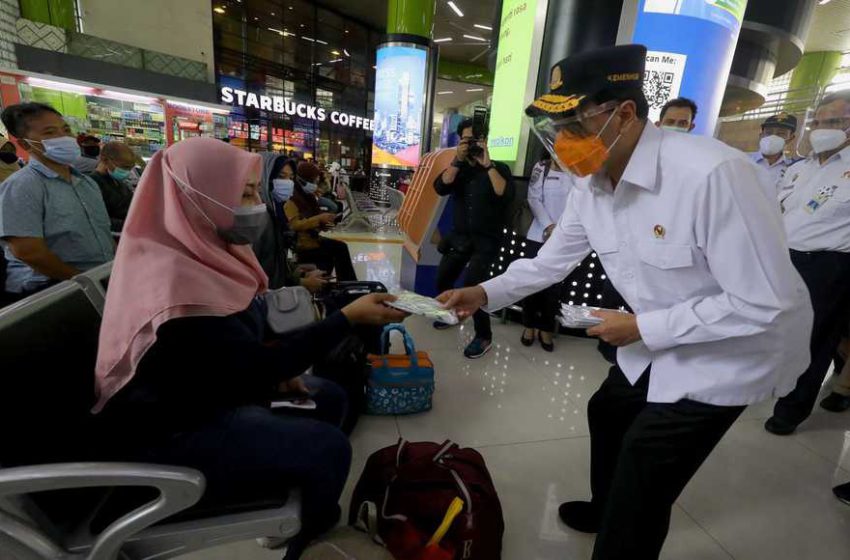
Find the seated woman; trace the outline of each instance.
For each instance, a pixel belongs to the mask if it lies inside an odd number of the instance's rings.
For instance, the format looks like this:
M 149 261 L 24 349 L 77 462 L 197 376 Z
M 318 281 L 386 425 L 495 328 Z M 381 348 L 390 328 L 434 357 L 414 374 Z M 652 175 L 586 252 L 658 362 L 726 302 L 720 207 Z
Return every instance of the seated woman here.
M 284 499 L 289 488 L 301 489 L 303 531 L 290 542 L 285 560 L 297 559 L 307 542 L 337 523 L 340 513 L 338 501 L 348 473 L 351 446 L 337 427 L 345 412 L 345 393 L 332 383 L 301 374 L 357 324 L 382 324 L 404 318 L 385 304 L 387 296 L 367 295 L 326 319 L 277 338 L 265 328 L 267 278 L 249 245 L 264 229 L 268 213 L 259 196 L 260 157 L 210 138 L 190 138 L 156 154 L 144 173 L 124 229 L 108 291 L 96 366 L 97 414 L 110 439 L 105 445 L 117 459 L 179 465 L 200 469 L 207 481 L 203 505 L 242 503 L 260 499 Z M 318 406 L 317 419 L 273 413 L 268 404 L 281 392 L 308 393 Z
M 312 264 L 325 271 L 335 271 L 336 278 L 340 281 L 353 281 L 357 280 L 347 245 L 343 242 L 320 236 L 320 232 L 331 229 L 335 223 L 336 214 L 321 212 L 316 194 L 320 171 L 313 163 L 302 162 L 298 164 L 293 195 L 284 207 L 290 229 L 298 233 L 296 251 L 299 262 Z

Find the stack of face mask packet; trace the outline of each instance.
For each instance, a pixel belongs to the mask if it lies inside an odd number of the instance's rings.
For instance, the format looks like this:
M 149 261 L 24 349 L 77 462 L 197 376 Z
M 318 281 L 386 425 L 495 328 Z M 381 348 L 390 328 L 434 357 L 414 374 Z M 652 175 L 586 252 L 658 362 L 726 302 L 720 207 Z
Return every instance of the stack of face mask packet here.
M 621 310 L 607 309 L 596 307 L 575 305 L 561 304 L 561 313 L 558 319 L 563 326 L 567 328 L 579 328 L 586 329 L 604 322 L 601 318 L 591 315 L 595 311 L 625 312 Z
M 451 325 L 455 325 L 459 323 L 459 319 L 454 312 L 443 307 L 441 303 L 431 298 L 407 291 L 401 291 L 393 294 L 398 298 L 396 301 L 387 303 L 387 305 L 412 314 L 424 316 Z

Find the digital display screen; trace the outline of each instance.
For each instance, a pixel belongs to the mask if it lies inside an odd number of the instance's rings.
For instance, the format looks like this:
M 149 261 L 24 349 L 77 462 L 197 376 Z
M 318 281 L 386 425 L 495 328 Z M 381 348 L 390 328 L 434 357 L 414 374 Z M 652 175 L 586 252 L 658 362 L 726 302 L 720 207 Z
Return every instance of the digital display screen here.
M 428 51 L 426 47 L 410 44 L 388 44 L 377 49 L 374 128 L 372 154 L 372 163 L 376 166 L 399 168 L 413 168 L 418 165 L 421 151 Z
M 525 97 L 526 93 L 524 85 L 528 74 L 531 57 L 537 7 L 537 0 L 504 0 L 501 17 L 501 23 L 489 129 L 488 146 L 491 158 L 498 161 L 512 162 L 516 161 L 520 143 L 520 138 L 524 122 Z

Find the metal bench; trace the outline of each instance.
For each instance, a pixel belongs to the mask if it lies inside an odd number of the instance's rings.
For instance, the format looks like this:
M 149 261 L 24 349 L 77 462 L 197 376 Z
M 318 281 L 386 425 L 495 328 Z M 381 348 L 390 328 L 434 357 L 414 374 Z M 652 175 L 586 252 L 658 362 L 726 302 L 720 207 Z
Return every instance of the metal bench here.
M 0 558 L 15 560 L 161 560 L 222 544 L 261 537 L 292 538 L 300 529 L 300 501 L 296 491 L 284 501 L 269 501 L 204 509 L 191 508 L 202 498 L 206 482 L 200 472 L 188 468 L 147 464 L 90 462 L 86 457 L 95 457 L 96 423 L 89 411 L 93 403 L 94 369 L 102 307 L 97 305 L 96 283 L 104 287 L 109 276 L 106 267 L 74 281 L 64 282 L 0 311 L 0 426 Z M 126 509 L 116 508 L 114 498 L 130 487 L 137 492 Z

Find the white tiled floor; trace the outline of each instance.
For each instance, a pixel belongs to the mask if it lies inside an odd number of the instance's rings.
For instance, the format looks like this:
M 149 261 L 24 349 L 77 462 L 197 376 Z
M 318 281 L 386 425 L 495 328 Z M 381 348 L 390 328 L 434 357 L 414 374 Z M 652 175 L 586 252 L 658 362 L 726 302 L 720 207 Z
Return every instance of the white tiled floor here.
M 527 350 L 517 342 L 521 332 L 516 325 L 495 325 L 496 348 L 479 361 L 466 361 L 460 354 L 468 329 L 434 332 L 426 321 L 413 318 L 408 324 L 419 348 L 430 352 L 438 372 L 438 387 L 433 410 L 427 414 L 396 418 L 364 418 L 353 437 L 354 462 L 344 505 L 370 453 L 395 442 L 400 435 L 409 440 L 452 440 L 481 449 L 495 480 L 505 513 L 506 527 L 504 560 L 589 560 L 594 538 L 566 529 L 557 518 L 557 507 L 563 500 L 588 498 L 589 444 L 585 412 L 587 401 L 606 374 L 607 366 L 595 350 L 595 341 L 559 337 L 555 354 L 546 354 L 537 346 Z M 737 422 L 686 489 L 673 512 L 672 527 L 661 558 L 669 560 L 845 560 L 850 559 L 850 508 L 839 503 L 831 494 L 833 484 L 850 480 L 850 413 L 836 415 L 818 410 L 796 435 L 784 439 L 767 434 L 761 426 L 772 410 L 771 403 L 751 407 Z M 191 559 L 270 560 L 280 556 L 247 542 L 192 555 Z

